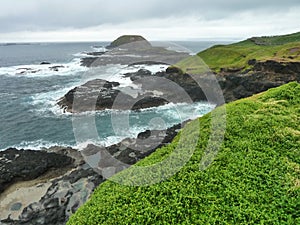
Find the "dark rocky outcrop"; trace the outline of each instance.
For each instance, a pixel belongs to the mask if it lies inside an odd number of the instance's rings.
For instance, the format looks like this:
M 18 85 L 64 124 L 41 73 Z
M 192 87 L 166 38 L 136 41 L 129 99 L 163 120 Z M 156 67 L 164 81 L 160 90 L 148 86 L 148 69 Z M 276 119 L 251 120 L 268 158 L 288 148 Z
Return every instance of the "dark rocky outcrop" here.
M 134 95 L 127 94 L 118 89 L 119 83 L 115 82 L 109 82 L 101 79 L 97 79 L 88 82 L 81 86 L 75 88 L 70 91 L 62 98 L 58 101 L 58 105 L 66 111 L 71 112 L 84 112 L 89 111 L 111 109 L 126 110 L 130 109 L 135 110 L 146 108 L 155 107 L 166 104 L 168 102 L 160 97 L 153 94 L 151 95 L 148 90 L 134 91 Z
M 148 77 L 152 75 L 151 71 L 145 69 L 141 69 L 136 72 L 132 73 L 128 73 L 124 74 L 124 77 L 128 77 L 132 80 L 130 81 L 135 81 L 141 79 L 145 77 Z
M 169 102 L 177 103 L 188 102 L 186 97 L 178 93 L 178 88 L 182 88 L 192 102 L 201 101 L 210 101 L 218 105 L 225 103 L 222 99 L 220 91 L 213 82 L 213 76 L 217 79 L 222 90 L 225 102 L 229 102 L 256 94 L 292 81 L 296 81 L 300 82 L 300 62 L 279 62 L 270 60 L 263 62 L 253 59 L 248 62 L 253 68 L 246 71 L 238 70 L 224 70 L 217 74 L 201 74 L 197 75 L 197 81 L 193 79 L 196 77 L 192 76 L 173 66 L 168 67 L 166 71 L 159 72 L 153 75 L 149 70 L 141 69 L 136 72 L 124 74 L 124 77 L 130 78 L 133 83 L 141 88 L 138 90 L 132 90 L 137 92 L 138 97 L 134 97 L 122 92 L 122 89 L 112 89 L 101 91 L 97 85 L 97 81 L 90 81 L 91 85 L 94 82 L 93 88 L 96 88 L 95 93 L 99 94 L 96 110 L 98 110 L 115 107 L 115 109 L 131 109 L 135 110 L 163 105 Z M 71 103 L 70 98 L 74 93 L 75 89 L 66 95 L 62 102 L 67 102 Z M 125 100 L 114 105 L 117 96 Z M 173 81 L 179 87 L 170 88 Z M 162 78 L 166 81 L 157 80 L 157 78 Z M 84 101 L 88 101 L 88 97 L 84 97 Z M 66 104 L 69 108 L 72 104 Z M 64 104 L 59 105 L 64 106 Z
M 253 70 L 256 72 L 262 72 L 266 74 L 292 74 L 299 74 L 300 70 L 300 62 L 280 62 L 272 60 L 266 60 L 268 61 L 260 62 L 255 62 Z
M 194 80 L 192 76 L 186 73 L 184 73 L 181 69 L 174 67 L 170 67 L 164 72 L 159 72 L 155 75 L 161 77 L 176 83 L 179 87 L 183 88 L 184 92 L 188 94 L 190 98 L 193 102 L 201 101 L 205 101 L 208 100 L 204 92 L 198 83 Z M 207 81 L 207 77 L 203 76 L 197 81 L 204 85 Z M 175 89 L 173 93 L 171 93 L 172 95 L 176 95 L 176 91 Z M 178 102 L 184 102 L 184 99 L 183 101 L 179 100 Z
M 59 100 L 58 104 L 67 111 L 72 112 L 79 112 L 99 110 L 108 109 L 112 108 L 115 98 L 119 95 L 120 91 L 113 88 L 119 86 L 119 83 L 115 82 L 109 82 L 101 79 L 97 79 L 88 82 L 81 86 L 75 88 L 69 91 L 63 98 Z
M 104 52 L 88 52 L 87 55 L 94 56 L 100 56 L 106 53 Z
M 45 62 L 41 62 L 40 65 L 50 65 L 52 63 L 48 62 L 44 61 Z
M 61 69 L 65 67 L 61 65 L 57 65 L 59 66 L 53 66 L 48 68 L 53 71 L 58 72 L 60 68 Z
M 0 194 L 10 185 L 18 181 L 25 181 L 34 179 L 44 174 L 50 170 L 53 169 L 63 168 L 71 165 L 73 161 L 70 157 L 63 155 L 52 153 L 48 153 L 44 151 L 17 150 L 17 149 L 12 148 L 5 151 L 0 151 Z
M 251 64 L 253 64 L 253 68 L 245 72 L 228 73 L 224 74 L 218 74 L 217 77 L 224 94 L 225 101 L 230 102 L 239 99 L 251 96 L 258 93 L 263 92 L 271 88 L 277 87 L 290 82 L 295 81 L 300 82 L 300 62 L 279 62 L 271 60 L 266 61 L 262 62 L 254 60 L 251 60 Z

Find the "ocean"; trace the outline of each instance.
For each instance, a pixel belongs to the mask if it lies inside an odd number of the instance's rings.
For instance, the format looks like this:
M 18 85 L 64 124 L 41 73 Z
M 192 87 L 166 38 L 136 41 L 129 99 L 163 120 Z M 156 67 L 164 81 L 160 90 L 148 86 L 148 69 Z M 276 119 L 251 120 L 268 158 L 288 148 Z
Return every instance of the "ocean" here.
M 116 143 L 127 137 L 134 137 L 140 132 L 150 129 L 165 129 L 188 119 L 195 118 L 207 113 L 213 109 L 214 105 L 204 102 L 189 104 L 169 104 L 164 106 L 138 111 L 127 112 L 130 129 L 117 132 L 111 120 L 125 113 L 121 111 L 107 110 L 94 114 L 97 137 L 93 139 L 81 139 L 75 138 L 74 131 L 74 115 L 64 112 L 55 103 L 71 89 L 90 80 L 98 78 L 118 81 L 123 73 L 134 71 L 138 69 L 120 65 L 109 65 L 98 68 L 96 74 L 91 75 L 89 69 L 80 65 L 80 57 L 86 57 L 87 52 L 97 51 L 102 46 L 106 46 L 108 42 L 83 42 L 81 43 L 35 43 L 13 44 L 0 44 L 0 151 L 11 147 L 37 150 L 54 146 L 67 146 L 82 149 L 89 143 L 106 146 Z M 196 53 L 220 42 L 178 42 L 173 45 L 177 48 L 187 50 L 191 53 Z M 163 65 L 150 67 L 145 65 L 139 67 L 149 69 L 154 72 L 164 69 Z M 52 63 L 42 65 L 42 62 Z

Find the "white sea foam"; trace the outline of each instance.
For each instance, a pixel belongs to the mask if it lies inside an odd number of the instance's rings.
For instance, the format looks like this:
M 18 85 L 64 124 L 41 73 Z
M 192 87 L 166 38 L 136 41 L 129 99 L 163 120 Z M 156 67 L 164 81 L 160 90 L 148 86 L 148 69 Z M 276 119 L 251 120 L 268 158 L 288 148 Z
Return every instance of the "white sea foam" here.
M 63 111 L 57 103 L 58 100 L 63 96 L 70 90 L 74 88 L 76 85 L 71 86 L 63 89 L 61 89 L 54 91 L 42 93 L 34 94 L 36 95 L 31 96 L 31 100 L 29 103 L 33 106 L 32 109 L 35 112 L 39 115 L 44 117 L 61 116 L 67 116 L 71 115 L 71 113 L 67 113 L 63 112 Z
M 90 47 L 94 50 L 92 51 L 99 52 L 105 52 L 108 50 L 103 46 L 92 46 Z
M 130 118 L 134 117 L 138 122 L 140 118 L 143 118 L 143 114 L 148 114 L 152 112 L 154 117 L 150 120 L 148 124 L 131 125 L 127 128 L 121 127 L 114 127 L 115 136 L 110 136 L 105 138 L 100 141 L 96 142 L 87 142 L 84 144 L 91 143 L 96 145 L 105 146 L 109 146 L 118 143 L 122 140 L 126 138 L 135 138 L 139 133 L 144 131 L 148 129 L 152 130 L 155 129 L 163 130 L 174 125 L 185 121 L 191 119 L 195 119 L 200 117 L 214 109 L 215 105 L 204 102 L 199 102 L 191 104 L 183 103 L 177 104 L 171 103 L 163 106 L 141 110 L 140 112 L 124 111 L 110 110 L 105 112 L 113 113 L 117 115 L 120 114 L 130 114 Z M 165 118 L 173 118 L 170 120 L 165 120 Z
M 127 137 L 114 136 L 111 136 L 104 138 L 101 140 L 87 140 L 82 142 L 78 142 L 76 145 L 72 146 L 74 148 L 79 150 L 80 151 L 85 149 L 88 145 L 92 145 L 104 147 L 107 147 L 118 143 L 125 139 Z
M 37 150 L 41 150 L 47 148 L 45 149 L 55 146 L 62 146 L 67 147 L 65 146 L 72 147 L 76 147 L 74 144 L 74 146 L 66 144 L 67 143 L 51 142 L 43 140 L 38 140 L 34 141 L 24 141 L 18 144 L 9 147 L 19 149 Z M 7 148 L 3 149 L 0 150 L 1 151 L 6 150 Z
M 158 112 L 162 113 L 171 118 L 179 120 L 183 122 L 190 119 L 195 119 L 202 116 L 207 113 L 211 111 L 215 108 L 215 105 L 207 102 L 196 102 L 191 104 L 185 103 L 181 103 L 175 104 L 171 103 L 164 106 L 161 107 L 163 108 L 158 108 Z
M 134 65 L 125 67 L 122 72 L 124 71 L 124 73 L 131 73 L 136 72 L 141 69 L 149 70 L 152 74 L 162 71 L 166 70 L 169 66 L 164 64 L 149 65 L 141 64 L 139 65 Z
M 76 53 L 72 55 L 77 58 L 90 57 L 96 57 L 98 56 L 88 55 L 88 52 L 78 52 L 80 53 Z
M 115 135 L 102 138 L 98 138 L 97 140 L 86 140 L 79 142 L 77 142 L 77 144 L 73 146 L 72 147 L 81 151 L 82 150 L 86 148 L 89 144 L 93 145 L 106 147 L 119 143 L 123 140 L 127 138 L 136 138 L 138 134 L 148 129 L 151 129 L 151 127 L 149 126 L 144 127 L 140 126 L 131 126 L 129 131 L 126 128 L 126 132 L 119 132 L 115 130 Z
M 138 88 L 137 86 L 133 84 L 133 83 L 129 77 L 124 77 L 124 74 L 129 73 L 134 73 L 140 70 L 141 69 L 149 70 L 152 74 L 154 74 L 158 72 L 166 70 L 166 68 L 169 66 L 161 64 L 160 64 L 158 65 L 139 65 L 129 66 L 118 68 L 119 71 L 117 72 L 112 76 L 110 76 L 108 80 L 111 81 L 115 81 L 120 83 L 120 87 L 124 87 L 129 86 L 134 88 Z
M 7 67 L 0 67 L 0 75 L 22 76 L 31 77 L 38 77 L 57 76 L 57 75 L 64 76 L 71 75 L 79 72 L 83 72 L 88 70 L 88 68 L 81 66 L 80 59 L 76 58 L 72 62 L 68 63 L 58 64 L 34 65 L 23 65 Z
M 215 105 L 204 102 L 197 102 L 199 103 L 188 104 L 184 103 L 176 104 L 171 103 L 166 105 L 154 108 L 144 109 L 138 112 L 114 110 L 108 110 L 96 112 L 97 116 L 114 113 L 115 115 L 130 114 L 131 119 L 133 117 L 138 121 L 143 118 L 143 114 L 148 114 L 153 112 L 153 117 L 148 124 L 144 123 L 131 125 L 127 128 L 121 127 L 114 127 L 114 135 L 109 136 L 101 138 L 99 136 L 97 140 L 85 140 L 78 142 L 75 144 L 70 144 L 66 139 L 66 143 L 52 142 L 41 140 L 33 141 L 31 142 L 25 141 L 12 147 L 18 148 L 38 150 L 45 148 L 49 148 L 53 146 L 67 146 L 71 147 L 75 149 L 82 150 L 90 144 L 98 146 L 102 146 L 106 147 L 118 143 L 126 138 L 135 138 L 139 133 L 144 131 L 148 129 L 152 130 L 155 129 L 159 129 L 163 130 L 174 125 L 185 121 L 189 119 L 194 119 L 200 117 L 214 109 Z M 95 114 L 95 112 L 90 112 L 91 113 Z M 85 114 L 80 114 L 83 116 Z M 170 118 L 166 120 L 165 118 Z M 89 112 L 86 112 L 87 115 Z
M 136 72 L 141 69 L 145 69 L 150 71 L 153 74 L 157 72 L 164 71 L 169 66 L 161 64 L 157 65 L 142 65 L 126 66 L 118 64 L 113 64 L 115 65 L 98 66 L 100 67 L 91 68 L 86 72 L 82 78 L 82 84 L 90 80 L 95 79 L 103 79 L 112 82 L 116 82 L 120 83 L 120 87 L 126 87 L 131 86 L 129 87 L 137 88 L 137 86 L 133 84 L 129 77 L 124 77 L 124 74 L 128 73 L 132 73 Z

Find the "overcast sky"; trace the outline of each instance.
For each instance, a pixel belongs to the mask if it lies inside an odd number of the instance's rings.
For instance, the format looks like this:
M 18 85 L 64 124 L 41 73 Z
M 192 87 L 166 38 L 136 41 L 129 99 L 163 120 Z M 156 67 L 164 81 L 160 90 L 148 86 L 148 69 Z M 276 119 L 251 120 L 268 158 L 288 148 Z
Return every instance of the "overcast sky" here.
M 205 38 L 219 39 L 236 38 L 241 39 L 253 36 L 291 33 L 300 31 L 300 0 L 253 0 L 249 1 L 235 0 L 109 0 L 0 0 L 0 42 L 31 41 L 109 41 L 123 34 L 140 34 L 151 40 L 189 40 Z

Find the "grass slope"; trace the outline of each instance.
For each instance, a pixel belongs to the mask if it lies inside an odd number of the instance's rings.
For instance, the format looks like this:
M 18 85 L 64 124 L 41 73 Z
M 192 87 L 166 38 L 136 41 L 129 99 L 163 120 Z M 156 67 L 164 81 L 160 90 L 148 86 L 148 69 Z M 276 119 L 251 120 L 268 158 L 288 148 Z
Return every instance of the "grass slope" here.
M 221 68 L 234 69 L 247 69 L 252 67 L 248 65 L 248 60 L 255 59 L 259 61 L 274 60 L 282 62 L 295 61 L 300 61 L 300 32 L 298 33 L 283 36 L 263 37 L 259 37 L 251 38 L 247 40 L 241 42 L 228 45 L 220 45 L 214 46 L 202 52 L 198 53 L 198 55 L 212 70 L 216 72 L 220 72 Z
M 211 166 L 202 172 L 198 169 L 210 132 L 210 124 L 212 113 L 190 123 L 191 126 L 200 121 L 200 127 L 194 127 L 201 130 L 196 150 L 191 159 L 176 175 L 161 183 L 146 187 L 136 187 L 124 186 L 108 181 L 99 186 L 89 201 L 74 214 L 69 221 L 67 225 L 126 224 L 278 224 L 300 224 L 300 85 L 294 82 L 252 97 L 234 102 L 226 105 L 227 115 L 227 123 L 225 139 L 219 152 Z M 158 150 L 147 158 L 139 162 L 139 165 L 148 165 L 158 161 L 170 154 L 178 141 L 179 135 L 170 145 Z M 222 109 L 217 107 L 216 111 Z

